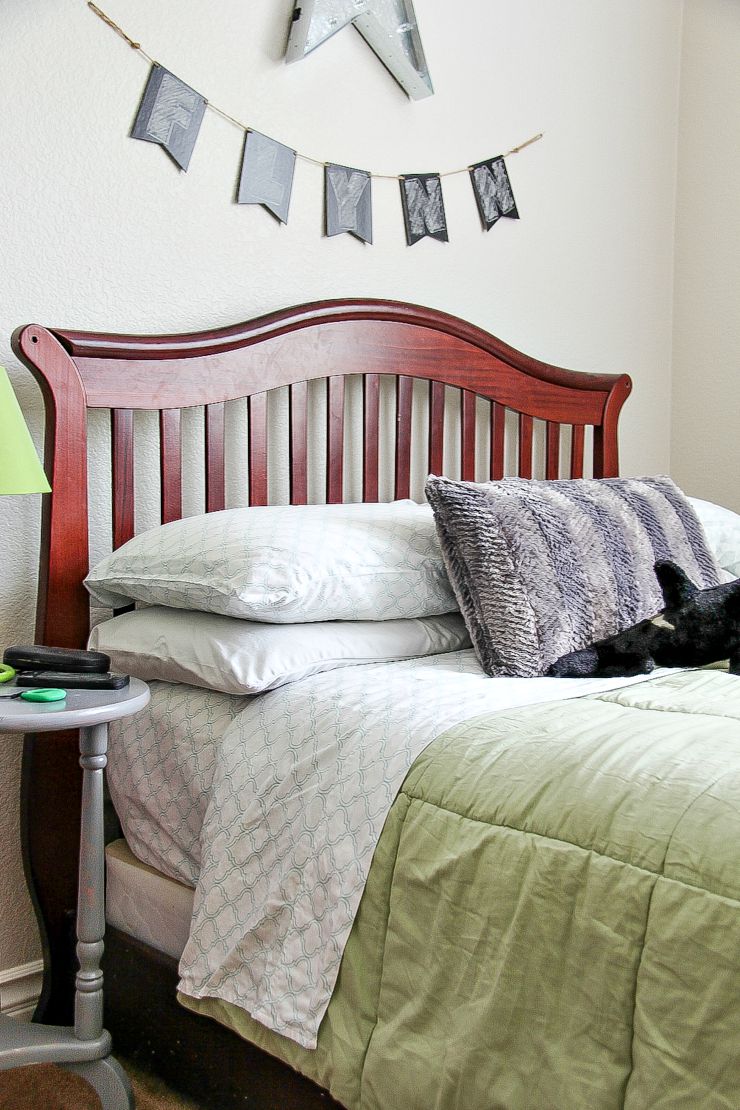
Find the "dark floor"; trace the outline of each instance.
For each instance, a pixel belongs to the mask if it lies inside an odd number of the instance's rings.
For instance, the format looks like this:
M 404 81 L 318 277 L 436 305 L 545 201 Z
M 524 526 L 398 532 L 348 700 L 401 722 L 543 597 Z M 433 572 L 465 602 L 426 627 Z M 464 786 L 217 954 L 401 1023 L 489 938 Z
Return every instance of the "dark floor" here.
M 100 1104 L 96 1094 L 88 1084 L 78 1076 L 54 1065 L 43 1064 L 0 1072 L 0 1110 L 100 1110 Z M 183 1098 L 149 1074 L 123 1060 L 122 1061 L 131 1079 L 135 1097 L 136 1110 L 216 1110 L 206 1102 L 201 1105 Z

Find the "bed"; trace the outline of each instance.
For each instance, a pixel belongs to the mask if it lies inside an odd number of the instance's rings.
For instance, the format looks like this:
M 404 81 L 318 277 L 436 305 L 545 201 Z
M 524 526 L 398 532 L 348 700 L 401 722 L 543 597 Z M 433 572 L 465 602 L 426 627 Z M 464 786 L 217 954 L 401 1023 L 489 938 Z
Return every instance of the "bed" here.
M 218 1107 L 483 1108 L 737 1107 L 739 875 L 735 851 L 740 814 L 740 699 L 734 678 L 717 669 L 586 687 L 562 700 L 530 694 L 552 679 L 527 679 L 529 694 L 499 706 L 471 648 L 440 653 L 319 672 L 248 699 L 154 678 L 152 701 L 160 719 L 201 721 L 185 740 L 196 764 L 207 754 L 216 769 L 186 784 L 201 808 L 186 850 L 147 857 L 153 837 L 131 826 L 128 845 L 111 815 L 109 926 L 106 942 L 106 1023 L 120 1052 L 144 1059 L 187 1092 L 211 1091 Z M 438 311 L 396 302 L 342 300 L 303 305 L 231 327 L 175 336 L 123 336 L 25 326 L 14 333 L 14 348 L 41 384 L 46 404 L 46 467 L 53 491 L 44 504 L 37 641 L 65 646 L 84 646 L 90 633 L 90 526 L 100 533 L 100 501 L 108 502 L 113 553 L 146 529 L 224 510 L 233 499 L 254 509 L 285 503 L 302 512 L 311 502 L 403 505 L 422 498 L 427 471 L 462 485 L 515 475 L 524 480 L 612 479 L 618 472 L 617 425 L 630 378 L 563 370 L 525 356 L 478 328 Z M 229 871 L 225 912 L 248 919 L 263 877 L 251 870 L 261 851 L 238 849 L 223 816 L 243 790 L 255 792 L 250 804 L 234 803 L 247 832 L 276 780 L 273 763 L 303 767 L 299 753 L 337 748 L 335 736 L 358 735 L 355 797 L 373 814 L 361 870 L 323 934 L 313 919 L 301 922 L 300 941 L 321 964 L 300 978 L 301 959 L 272 973 L 273 998 L 243 1003 L 262 974 L 234 964 L 200 965 L 206 933 L 234 931 L 206 912 Z M 24 853 L 44 943 L 45 981 L 38 1016 L 58 1023 L 69 1019 L 73 983 L 78 771 L 74 736 L 52 746 L 26 738 L 23 774 Z M 150 757 L 161 791 L 180 792 L 174 744 Z M 143 414 L 155 415 L 157 460 L 137 464 L 135 427 Z M 314 886 L 331 891 L 334 876 L 356 866 L 344 840 Z M 156 521 L 135 504 L 135 481 L 160 490 Z M 120 736 L 119 752 L 141 752 L 156 723 Z M 127 828 L 126 769 L 110 784 Z M 290 860 L 290 875 L 312 871 L 311 850 Z M 406 736 L 403 759 L 387 753 L 389 737 Z M 385 753 L 377 782 L 366 752 Z M 178 1002 L 178 955 L 189 955 Z M 238 782 L 245 749 L 251 762 L 248 783 Z M 285 855 L 303 841 L 287 828 Z

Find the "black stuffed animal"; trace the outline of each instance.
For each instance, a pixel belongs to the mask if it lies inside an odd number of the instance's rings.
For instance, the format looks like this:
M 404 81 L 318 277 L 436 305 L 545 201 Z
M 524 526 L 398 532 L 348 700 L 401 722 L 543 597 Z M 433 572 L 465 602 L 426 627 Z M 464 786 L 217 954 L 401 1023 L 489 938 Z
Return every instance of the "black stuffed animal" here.
M 565 654 L 548 668 L 548 675 L 561 677 L 630 676 L 651 672 L 655 666 L 674 667 L 697 667 L 729 658 L 731 674 L 740 675 L 740 579 L 703 590 L 695 586 L 679 566 L 669 560 L 655 563 L 655 571 L 663 594 L 665 609 L 655 616 L 582 649 Z

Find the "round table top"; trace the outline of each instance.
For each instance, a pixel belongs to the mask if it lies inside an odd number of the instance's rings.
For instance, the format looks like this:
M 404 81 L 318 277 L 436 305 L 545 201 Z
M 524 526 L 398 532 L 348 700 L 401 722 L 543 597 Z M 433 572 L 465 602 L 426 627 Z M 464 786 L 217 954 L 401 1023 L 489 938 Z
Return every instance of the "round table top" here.
M 26 701 L 8 696 L 7 691 L 18 692 L 14 684 L 0 685 L 0 731 L 44 732 L 87 727 L 122 718 L 135 713 L 148 703 L 150 696 L 149 686 L 144 682 L 132 677 L 128 686 L 118 690 L 95 690 L 69 689 L 65 701 L 43 703 Z

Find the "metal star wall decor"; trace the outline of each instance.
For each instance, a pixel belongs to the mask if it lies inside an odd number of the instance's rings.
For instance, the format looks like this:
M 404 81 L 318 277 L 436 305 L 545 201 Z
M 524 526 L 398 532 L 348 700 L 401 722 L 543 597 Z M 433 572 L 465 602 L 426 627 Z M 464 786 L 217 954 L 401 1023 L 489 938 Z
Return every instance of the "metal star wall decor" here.
M 350 23 L 354 25 L 411 99 L 420 99 L 432 95 L 434 91 L 426 62 L 416 19 L 412 0 L 296 0 L 286 53 L 286 61 L 291 62 L 302 58 Z

